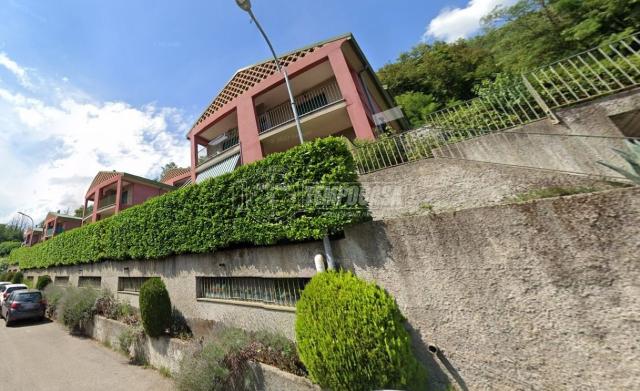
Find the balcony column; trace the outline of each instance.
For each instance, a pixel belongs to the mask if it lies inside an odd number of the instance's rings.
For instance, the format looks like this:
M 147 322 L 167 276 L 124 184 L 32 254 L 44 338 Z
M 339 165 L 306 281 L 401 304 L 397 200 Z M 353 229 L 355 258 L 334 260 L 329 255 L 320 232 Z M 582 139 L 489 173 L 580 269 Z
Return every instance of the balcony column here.
M 366 110 L 361 99 L 350 69 L 342 50 L 335 50 L 329 54 L 329 61 L 342 95 L 346 102 L 347 106 L 347 111 L 357 139 L 375 139 L 375 135 L 372 129 L 372 126 L 367 115 Z
M 198 163 L 198 145 L 196 142 L 196 136 L 190 136 L 189 139 L 190 139 L 191 147 L 191 183 L 194 184 L 196 183 L 196 170 Z
M 252 97 L 240 97 L 237 106 L 238 129 L 240 142 L 242 164 L 247 164 L 261 159 L 264 157 L 259 137 L 259 130 L 254 103 Z
M 56 234 L 57 223 L 57 219 L 56 217 L 53 221 L 53 226 L 52 233 L 51 237 L 54 237 Z
M 116 214 L 120 212 L 121 208 L 121 204 L 122 184 L 122 177 L 119 177 L 117 181 L 116 194 L 115 206 L 115 210 L 114 214 Z
M 99 189 L 94 192 L 93 197 L 94 202 L 93 203 L 92 218 L 92 222 L 96 222 L 97 220 L 97 214 L 99 198 L 101 192 L 100 189 Z

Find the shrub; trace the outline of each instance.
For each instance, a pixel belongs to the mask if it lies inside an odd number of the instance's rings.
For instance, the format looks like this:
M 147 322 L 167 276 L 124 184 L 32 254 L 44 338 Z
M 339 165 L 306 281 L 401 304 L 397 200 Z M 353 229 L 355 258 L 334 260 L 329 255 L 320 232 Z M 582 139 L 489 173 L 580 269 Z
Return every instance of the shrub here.
M 388 388 L 396 389 L 422 390 L 426 374 L 412 354 L 409 335 L 404 326 L 404 319 L 393 297 L 374 283 L 368 283 L 347 272 L 324 272 L 315 276 L 305 288 L 297 304 L 296 333 L 300 358 L 307 368 L 311 379 L 323 387 L 338 390 L 367 390 Z
M 71 332 L 78 333 L 84 331 L 85 325 L 92 320 L 94 304 L 99 295 L 97 290 L 90 288 L 82 288 L 68 287 L 65 291 L 63 296 L 59 303 L 61 307 L 58 311 L 59 318 L 64 325 L 68 327 Z
M 320 208 L 308 202 L 308 186 L 348 183 L 351 188 L 358 187 L 353 159 L 344 141 L 337 138 L 326 138 L 304 144 L 282 153 L 272 154 L 257 162 L 242 166 L 230 173 L 153 198 L 144 203 L 125 210 L 117 215 L 80 228 L 64 232 L 47 241 L 31 247 L 22 247 L 12 251 L 9 258 L 23 269 L 94 262 L 105 260 L 148 259 L 188 253 L 203 253 L 241 244 L 268 245 L 284 241 L 297 241 L 322 238 L 327 233 L 337 233 L 345 226 L 368 217 L 359 204 L 331 203 Z
M 0 276 L 0 281 L 12 281 L 13 278 L 15 273 L 10 271 L 7 271 Z
M 0 257 L 3 257 L 9 255 L 12 250 L 18 248 L 22 246 L 22 243 L 18 241 L 8 241 L 4 242 L 0 242 Z
M 164 284 L 160 278 L 149 278 L 142 286 L 140 290 L 139 299 L 141 317 L 144 328 L 147 334 L 151 337 L 158 337 L 171 327 L 172 317 L 172 309 L 169 294 Z
M 147 359 L 143 350 L 142 345 L 144 334 L 144 330 L 139 327 L 127 327 L 118 337 L 118 347 L 120 351 L 128 356 L 131 364 L 138 365 L 143 365 L 147 363 Z
M 18 271 L 18 272 L 14 274 L 11 280 L 12 283 L 14 284 L 18 284 L 23 283 L 24 279 L 24 276 L 22 272 Z
M 36 289 L 40 290 L 44 290 L 52 281 L 51 277 L 48 275 L 42 275 L 44 276 L 39 276 L 36 283 Z
M 65 293 L 66 288 L 50 284 L 45 288 L 44 293 L 47 303 L 46 316 L 52 319 L 57 319 L 57 311 L 60 303 Z

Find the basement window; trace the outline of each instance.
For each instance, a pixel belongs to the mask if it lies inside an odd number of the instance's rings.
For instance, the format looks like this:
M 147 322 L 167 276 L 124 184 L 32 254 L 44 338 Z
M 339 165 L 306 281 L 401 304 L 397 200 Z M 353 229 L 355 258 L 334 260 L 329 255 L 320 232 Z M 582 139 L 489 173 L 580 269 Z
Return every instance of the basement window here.
M 135 293 L 139 293 L 142 285 L 148 280 L 156 277 L 118 277 L 118 291 L 120 292 Z
M 68 286 L 69 284 L 69 276 L 55 276 L 54 281 L 54 285 L 61 286 Z
M 251 277 L 197 277 L 196 281 L 197 287 L 197 298 L 202 299 L 213 299 L 265 304 L 279 306 L 294 307 L 299 299 L 302 291 L 310 279 L 308 278 L 273 278 Z
M 78 287 L 88 287 L 96 289 L 100 289 L 101 287 L 101 277 L 93 276 L 80 276 L 79 279 L 78 283 Z

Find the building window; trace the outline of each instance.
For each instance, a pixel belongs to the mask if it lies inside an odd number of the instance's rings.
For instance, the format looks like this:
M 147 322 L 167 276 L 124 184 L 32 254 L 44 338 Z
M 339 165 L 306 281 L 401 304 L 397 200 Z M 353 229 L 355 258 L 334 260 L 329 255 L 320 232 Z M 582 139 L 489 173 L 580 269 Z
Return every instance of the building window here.
M 55 276 L 54 283 L 54 285 L 61 286 L 65 286 L 69 285 L 69 276 Z
M 254 302 L 274 305 L 294 307 L 299 299 L 302 291 L 310 279 L 308 278 L 272 278 L 250 277 L 197 277 L 197 297 L 205 299 L 215 299 Z
M 128 190 L 126 190 L 121 193 L 121 197 L 120 201 L 121 205 L 127 205 L 128 203 Z
M 89 276 L 80 276 L 79 279 L 78 283 L 78 287 L 88 287 L 98 289 L 101 287 L 101 277 Z
M 118 282 L 118 291 L 125 292 L 131 292 L 136 293 L 140 292 L 141 287 L 148 279 L 153 277 L 119 277 Z

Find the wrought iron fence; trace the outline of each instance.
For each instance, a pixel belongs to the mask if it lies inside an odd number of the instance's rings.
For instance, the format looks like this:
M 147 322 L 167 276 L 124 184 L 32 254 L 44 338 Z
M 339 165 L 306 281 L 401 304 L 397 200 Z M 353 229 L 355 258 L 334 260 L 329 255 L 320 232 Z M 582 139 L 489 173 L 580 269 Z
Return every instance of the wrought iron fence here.
M 132 292 L 139 293 L 142 285 L 148 280 L 154 277 L 118 277 L 118 291 L 123 292 Z
M 101 277 L 95 276 L 80 276 L 78 282 L 78 287 L 88 287 L 96 289 L 100 289 L 101 285 Z
M 640 33 L 620 39 L 620 40 L 600 46 L 536 69 L 525 74 L 527 80 L 550 108 L 559 108 L 619 91 L 636 86 L 640 83 Z
M 69 276 L 55 276 L 54 281 L 54 285 L 61 286 L 68 286 L 69 284 Z
M 295 97 L 296 108 L 300 116 L 306 115 L 339 101 L 343 99 L 338 85 L 336 79 L 331 80 Z M 286 101 L 258 116 L 258 123 L 261 134 L 286 123 L 294 120 L 293 111 L 290 102 Z
M 251 277 L 197 277 L 197 298 L 243 301 L 293 307 L 299 299 L 302 291 L 310 279 L 308 278 L 273 278 Z

